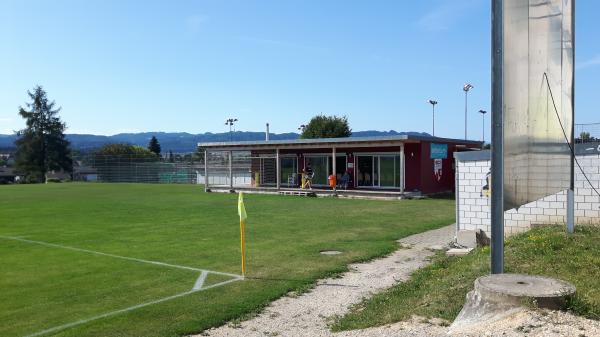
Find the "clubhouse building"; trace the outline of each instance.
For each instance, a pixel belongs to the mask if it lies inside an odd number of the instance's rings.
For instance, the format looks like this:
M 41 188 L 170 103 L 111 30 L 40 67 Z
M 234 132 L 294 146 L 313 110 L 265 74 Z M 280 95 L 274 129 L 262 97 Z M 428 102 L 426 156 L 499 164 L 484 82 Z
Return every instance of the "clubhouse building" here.
M 478 150 L 482 147 L 482 142 L 415 135 L 400 135 L 380 137 L 360 137 L 254 141 L 198 143 L 199 150 L 205 152 L 204 172 L 198 172 L 198 183 L 204 184 L 207 191 L 240 191 L 281 193 L 306 190 L 308 179 L 314 193 L 334 193 L 339 195 L 366 194 L 378 194 L 396 196 L 417 195 L 453 191 L 455 184 L 455 174 L 454 152 Z

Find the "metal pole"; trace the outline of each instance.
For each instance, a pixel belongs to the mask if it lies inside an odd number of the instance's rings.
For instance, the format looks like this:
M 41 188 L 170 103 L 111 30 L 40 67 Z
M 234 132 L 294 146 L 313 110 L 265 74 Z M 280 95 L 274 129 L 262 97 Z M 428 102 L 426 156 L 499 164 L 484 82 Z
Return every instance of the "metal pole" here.
M 467 108 L 467 104 L 468 90 L 465 90 L 465 122 L 464 120 L 465 127 L 464 125 L 465 131 L 465 140 L 467 140 Z
M 208 170 L 208 152 L 206 149 L 204 152 L 204 162 L 205 188 L 205 192 L 209 191 L 209 187 Z
M 279 189 L 280 189 L 281 181 L 281 170 L 280 155 L 280 151 L 278 147 L 276 150 L 276 188 Z
M 405 153 L 404 144 L 403 142 L 400 146 L 400 192 L 404 192 L 405 188 Z
M 432 104 L 432 119 L 433 129 L 432 127 L 433 131 L 433 136 L 435 136 L 435 104 Z
M 336 185 L 334 185 L 333 189 L 336 190 L 337 180 L 337 176 L 336 155 L 336 148 L 334 147 L 332 147 L 332 175 L 335 177 L 336 181 Z
M 492 72 L 491 76 L 492 80 L 491 87 L 492 91 L 491 100 L 492 114 L 491 169 L 491 273 L 496 274 L 503 273 L 504 267 L 504 216 L 503 193 L 503 82 L 503 0 L 492 0 Z
M 233 174 L 232 157 L 232 153 L 231 149 L 228 153 L 229 165 L 229 172 L 230 186 L 230 190 L 233 190 Z
M 485 115 L 483 112 L 482 117 L 482 138 L 483 138 L 482 140 L 484 146 L 485 144 Z
M 567 194 L 567 229 L 568 233 L 574 233 L 574 224 L 575 220 L 574 211 L 575 204 L 574 199 L 574 191 L 575 179 L 574 175 L 575 163 L 575 128 L 574 124 L 575 118 L 575 72 L 572 68 L 572 72 L 571 102 L 572 113 L 571 120 L 571 130 L 570 141 L 571 145 L 570 170 L 570 187 Z M 575 59 L 575 0 L 571 0 L 571 11 L 572 19 L 571 17 L 572 46 L 573 62 Z

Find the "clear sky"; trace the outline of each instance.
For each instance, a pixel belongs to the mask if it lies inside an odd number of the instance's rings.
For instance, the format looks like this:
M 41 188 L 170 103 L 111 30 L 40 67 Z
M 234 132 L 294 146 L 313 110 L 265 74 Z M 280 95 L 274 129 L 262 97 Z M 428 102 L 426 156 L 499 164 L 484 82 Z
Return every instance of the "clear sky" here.
M 226 117 L 238 117 L 237 130 L 263 131 L 265 122 L 270 122 L 272 132 L 292 132 L 317 113 L 347 115 L 354 130 L 431 131 L 431 108 L 425 101 L 431 97 L 439 101 L 436 111 L 436 136 L 463 137 L 464 99 L 462 85 L 468 81 L 475 87 L 469 95 L 469 138 L 480 139 L 482 131 L 480 109 L 490 110 L 490 0 L 356 1 L 291 0 L 131 1 L 88 0 L 22 1 L 0 0 L 0 133 L 9 133 L 24 126 L 16 111 L 27 101 L 26 90 L 41 84 L 63 109 L 61 115 L 72 133 L 110 134 L 141 131 L 224 132 Z M 594 99 L 600 92 L 600 0 L 577 0 L 576 119 L 578 123 L 600 122 L 600 112 Z

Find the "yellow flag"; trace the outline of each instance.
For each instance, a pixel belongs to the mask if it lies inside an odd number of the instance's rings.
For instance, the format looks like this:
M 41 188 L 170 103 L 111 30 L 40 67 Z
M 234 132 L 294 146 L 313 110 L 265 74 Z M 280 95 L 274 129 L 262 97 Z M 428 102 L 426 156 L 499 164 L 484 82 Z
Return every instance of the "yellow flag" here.
M 238 204 L 238 212 L 240 219 L 240 221 L 242 221 L 246 220 L 247 216 L 244 204 L 243 195 L 243 193 L 241 192 L 239 193 Z

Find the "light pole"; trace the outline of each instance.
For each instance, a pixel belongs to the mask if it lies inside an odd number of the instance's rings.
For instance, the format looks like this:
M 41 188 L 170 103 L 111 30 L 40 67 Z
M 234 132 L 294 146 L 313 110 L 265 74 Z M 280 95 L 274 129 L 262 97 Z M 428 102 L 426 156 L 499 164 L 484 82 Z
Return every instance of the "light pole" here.
M 300 130 L 302 134 L 303 133 L 306 127 L 306 126 L 307 125 L 303 124 L 299 126 L 298 128 L 299 132 Z
M 482 140 L 484 144 L 482 145 L 485 145 L 485 114 L 488 112 L 484 110 L 479 110 L 479 114 L 480 112 L 482 115 Z
M 228 125 L 229 127 L 230 142 L 231 140 L 232 142 L 232 128 L 235 122 L 239 121 L 238 120 L 237 118 L 229 118 L 225 121 L 225 125 Z
M 435 105 L 439 104 L 438 103 L 437 101 L 429 99 L 428 102 L 429 103 L 432 105 L 432 135 L 435 136 Z
M 465 140 L 467 140 L 467 114 L 468 106 L 467 102 L 468 98 L 468 93 L 474 86 L 468 83 L 467 83 L 463 85 L 463 90 L 465 93 L 465 136 Z

